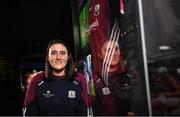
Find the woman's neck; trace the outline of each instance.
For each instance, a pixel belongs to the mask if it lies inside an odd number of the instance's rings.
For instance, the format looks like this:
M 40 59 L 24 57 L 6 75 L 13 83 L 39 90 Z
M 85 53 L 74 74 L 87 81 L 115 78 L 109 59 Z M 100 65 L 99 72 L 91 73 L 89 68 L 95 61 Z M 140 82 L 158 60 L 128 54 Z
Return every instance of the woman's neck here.
M 65 74 L 65 70 L 61 71 L 55 71 L 54 69 L 53 74 L 55 76 L 64 76 Z

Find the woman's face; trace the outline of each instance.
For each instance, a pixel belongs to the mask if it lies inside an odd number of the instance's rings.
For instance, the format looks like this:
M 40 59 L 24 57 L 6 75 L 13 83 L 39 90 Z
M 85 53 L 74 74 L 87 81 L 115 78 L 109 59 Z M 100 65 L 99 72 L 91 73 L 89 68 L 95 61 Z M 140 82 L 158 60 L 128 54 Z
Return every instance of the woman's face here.
M 63 72 L 64 74 L 65 68 L 67 64 L 68 58 L 69 60 L 67 48 L 62 44 L 58 43 L 59 44 L 53 44 L 49 49 L 49 51 L 48 60 L 52 68 L 56 71 Z
M 111 56 L 112 58 L 111 65 L 115 65 L 119 63 L 121 58 L 120 53 L 120 49 L 118 44 L 113 41 L 109 41 L 103 44 L 101 49 L 101 53 L 100 57 L 103 59 L 105 59 L 105 56 L 107 52 L 107 58 L 106 58 L 108 61 L 108 54 L 110 58 Z M 108 45 L 109 42 L 109 47 Z M 114 53 L 113 51 L 114 48 Z

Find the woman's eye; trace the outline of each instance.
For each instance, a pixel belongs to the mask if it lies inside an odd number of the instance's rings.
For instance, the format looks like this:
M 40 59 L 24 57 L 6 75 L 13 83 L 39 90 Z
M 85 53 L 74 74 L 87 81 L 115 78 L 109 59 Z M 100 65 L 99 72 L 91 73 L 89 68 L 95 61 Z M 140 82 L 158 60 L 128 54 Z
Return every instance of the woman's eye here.
M 67 53 L 63 52 L 60 52 L 61 55 L 65 55 Z
M 52 57 L 53 56 L 57 55 L 57 52 L 51 52 Z
M 109 48 L 108 47 L 107 52 L 110 52 L 111 49 Z
M 58 54 L 55 52 L 50 53 L 53 55 Z

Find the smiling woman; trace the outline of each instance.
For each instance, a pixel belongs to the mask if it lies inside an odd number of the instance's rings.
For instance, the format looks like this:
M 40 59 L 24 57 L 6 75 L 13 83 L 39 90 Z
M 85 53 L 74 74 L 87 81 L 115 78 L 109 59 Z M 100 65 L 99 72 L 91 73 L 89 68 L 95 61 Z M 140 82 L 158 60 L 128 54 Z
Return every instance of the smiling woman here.
M 67 44 L 61 40 L 55 39 L 50 42 L 47 48 L 46 55 L 45 71 L 36 75 L 32 80 L 28 87 L 25 98 L 23 111 L 23 115 L 44 115 L 42 116 L 49 115 L 85 115 L 87 114 L 86 109 L 86 102 L 88 97 L 87 92 L 86 86 L 86 82 L 83 75 L 79 73 L 78 74 L 75 70 L 73 59 L 69 48 Z
M 49 49 L 49 53 L 48 60 L 52 67 L 54 69 L 53 74 L 58 75 L 64 75 L 65 73 L 65 67 L 69 58 L 68 56 L 68 52 L 66 48 L 63 44 L 56 44 L 52 45 Z

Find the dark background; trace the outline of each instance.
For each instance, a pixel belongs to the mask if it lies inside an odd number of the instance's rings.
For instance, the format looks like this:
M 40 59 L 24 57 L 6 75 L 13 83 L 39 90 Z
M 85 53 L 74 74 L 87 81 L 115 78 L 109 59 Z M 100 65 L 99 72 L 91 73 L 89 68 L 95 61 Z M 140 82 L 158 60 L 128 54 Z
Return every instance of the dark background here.
M 1 0 L 0 7 L 1 21 L 0 25 L 1 30 L 0 37 L 1 38 L 0 43 L 0 53 L 6 55 L 13 56 L 17 56 L 17 55 L 24 60 L 25 59 L 30 57 L 35 58 L 41 58 L 45 48 L 46 47 L 48 42 L 54 37 L 59 37 L 59 38 L 68 42 L 72 49 L 73 50 L 74 50 L 73 43 L 73 35 L 72 22 L 71 5 L 71 1 L 69 0 L 46 0 L 42 1 L 38 0 Z

